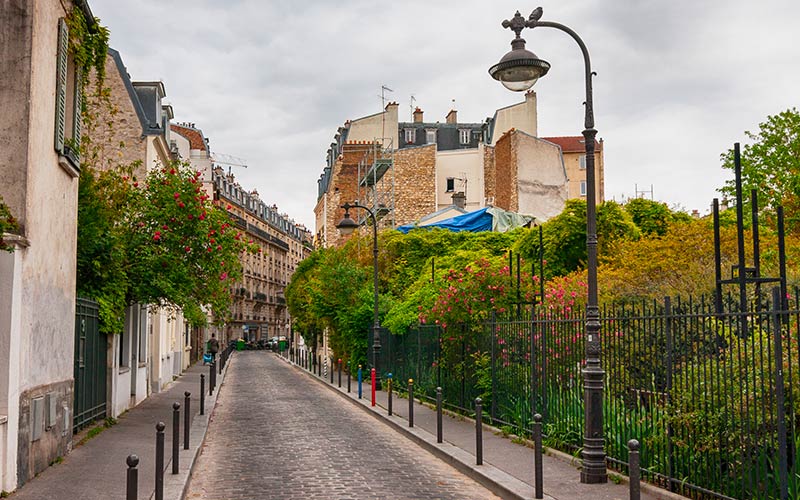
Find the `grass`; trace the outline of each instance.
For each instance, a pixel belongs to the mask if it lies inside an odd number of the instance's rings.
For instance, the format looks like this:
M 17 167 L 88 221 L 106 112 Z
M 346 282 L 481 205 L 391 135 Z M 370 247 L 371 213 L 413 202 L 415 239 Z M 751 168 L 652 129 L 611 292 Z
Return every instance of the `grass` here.
M 89 429 L 86 433 L 75 445 L 76 448 L 83 445 L 87 442 L 95 437 L 101 433 L 105 430 L 117 424 L 119 422 L 113 417 L 108 417 L 101 423 L 99 423 L 93 427 Z M 62 457 L 58 457 L 57 460 Z

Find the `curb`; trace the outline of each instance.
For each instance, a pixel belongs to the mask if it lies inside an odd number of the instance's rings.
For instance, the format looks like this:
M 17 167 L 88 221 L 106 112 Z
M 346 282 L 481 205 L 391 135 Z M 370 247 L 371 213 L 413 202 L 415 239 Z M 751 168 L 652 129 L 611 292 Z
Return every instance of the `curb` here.
M 418 427 L 408 428 L 406 420 L 395 415 L 391 416 L 385 415 L 370 406 L 369 399 L 359 400 L 348 395 L 346 390 L 330 385 L 327 381 L 312 375 L 303 368 L 280 356 L 284 362 L 322 385 L 331 389 L 337 394 L 411 440 L 439 459 L 447 463 L 499 496 L 505 499 L 526 500 L 533 498 L 535 490 L 532 486 L 485 462 L 480 466 L 474 465 L 475 456 L 447 442 L 440 444 L 436 443 L 436 437 L 428 432 Z M 554 499 L 545 493 L 545 499 Z M 376 405 L 376 408 L 384 408 Z

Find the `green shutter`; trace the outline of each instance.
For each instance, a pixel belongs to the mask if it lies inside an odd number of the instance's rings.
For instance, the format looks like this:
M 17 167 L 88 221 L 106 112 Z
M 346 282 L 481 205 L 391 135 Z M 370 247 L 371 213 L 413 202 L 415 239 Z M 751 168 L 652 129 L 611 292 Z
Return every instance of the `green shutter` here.
M 67 73 L 68 41 L 68 29 L 64 18 L 60 18 L 58 24 L 57 70 L 56 87 L 55 133 L 55 150 L 63 155 L 64 149 L 66 113 Z
M 72 137 L 74 144 L 74 149 L 73 153 L 76 160 L 80 159 L 81 132 L 82 120 L 82 70 L 76 66 L 74 80 L 73 111 L 73 123 Z

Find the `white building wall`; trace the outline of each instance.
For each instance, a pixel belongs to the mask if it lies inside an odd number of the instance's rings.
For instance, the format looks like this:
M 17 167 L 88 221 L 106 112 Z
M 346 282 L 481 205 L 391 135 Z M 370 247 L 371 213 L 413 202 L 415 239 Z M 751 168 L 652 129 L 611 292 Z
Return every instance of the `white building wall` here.
M 468 211 L 474 211 L 484 206 L 484 168 L 483 163 L 484 147 L 481 143 L 477 149 L 467 149 L 447 151 L 436 151 L 436 196 L 437 210 L 452 205 L 452 198 L 453 192 L 447 192 L 447 178 L 454 177 L 454 192 L 466 192 L 466 204 L 464 208 Z
M 493 132 L 489 145 L 493 145 L 498 140 L 507 132 L 513 128 L 535 137 L 538 136 L 537 99 L 534 91 L 528 91 L 525 96 L 525 101 L 500 109 L 496 110 Z
M 519 208 L 517 212 L 535 216 L 538 222 L 542 222 L 561 213 L 568 197 L 568 187 L 567 178 L 560 147 L 547 141 L 521 134 L 516 134 L 517 139 L 518 195 Z

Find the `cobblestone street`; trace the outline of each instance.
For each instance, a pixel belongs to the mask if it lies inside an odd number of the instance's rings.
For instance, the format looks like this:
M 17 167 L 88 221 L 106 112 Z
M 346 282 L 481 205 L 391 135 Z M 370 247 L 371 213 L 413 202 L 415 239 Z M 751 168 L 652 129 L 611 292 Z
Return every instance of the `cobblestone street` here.
M 489 499 L 498 497 L 389 428 L 307 377 L 299 376 L 288 366 L 272 354 L 264 352 L 244 352 L 237 354 L 222 388 L 206 442 L 198 459 L 186 498 L 199 499 Z

